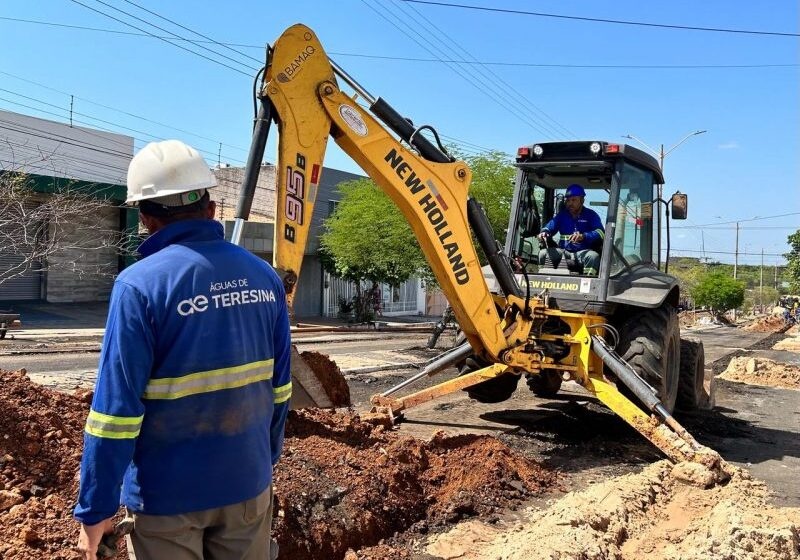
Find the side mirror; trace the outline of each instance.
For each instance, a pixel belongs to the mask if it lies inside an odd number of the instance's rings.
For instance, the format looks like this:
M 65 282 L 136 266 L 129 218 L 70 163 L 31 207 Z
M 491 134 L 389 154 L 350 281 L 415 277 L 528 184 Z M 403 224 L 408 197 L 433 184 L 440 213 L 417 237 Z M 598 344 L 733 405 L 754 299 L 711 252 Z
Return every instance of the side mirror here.
M 688 212 L 688 196 L 683 193 L 677 192 L 672 195 L 671 201 L 672 207 L 672 218 L 678 220 L 683 220 L 687 218 Z

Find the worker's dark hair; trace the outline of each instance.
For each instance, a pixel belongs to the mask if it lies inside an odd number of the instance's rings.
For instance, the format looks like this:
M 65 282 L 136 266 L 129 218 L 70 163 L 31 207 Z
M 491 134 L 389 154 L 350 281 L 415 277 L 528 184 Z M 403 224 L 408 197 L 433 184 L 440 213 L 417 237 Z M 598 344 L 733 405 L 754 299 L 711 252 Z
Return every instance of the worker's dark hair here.
M 210 200 L 210 196 L 207 190 L 206 192 L 198 201 L 188 205 L 178 206 L 167 206 L 148 200 L 143 200 L 139 202 L 139 209 L 140 213 L 157 218 L 162 222 L 166 224 L 172 223 L 177 221 L 193 219 L 202 219 L 206 218 L 206 213 Z

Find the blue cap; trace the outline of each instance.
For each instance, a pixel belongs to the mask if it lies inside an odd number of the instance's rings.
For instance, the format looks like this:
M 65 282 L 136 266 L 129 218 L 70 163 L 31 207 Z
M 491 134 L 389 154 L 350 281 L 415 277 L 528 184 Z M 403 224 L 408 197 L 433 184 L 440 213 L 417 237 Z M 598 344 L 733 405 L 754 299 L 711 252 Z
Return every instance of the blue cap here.
M 565 197 L 579 196 L 584 197 L 586 196 L 585 189 L 584 191 L 583 187 L 577 184 L 570 184 L 566 190 Z

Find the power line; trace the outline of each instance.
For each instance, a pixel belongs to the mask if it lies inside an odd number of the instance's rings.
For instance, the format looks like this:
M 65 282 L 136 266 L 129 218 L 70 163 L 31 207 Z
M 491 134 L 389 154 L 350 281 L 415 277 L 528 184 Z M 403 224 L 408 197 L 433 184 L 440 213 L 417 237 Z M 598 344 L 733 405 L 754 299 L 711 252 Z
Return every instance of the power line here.
M 0 71 L 0 75 L 4 75 L 63 95 L 74 97 L 74 99 L 83 101 L 93 105 L 117 112 L 146 122 L 160 126 L 186 134 L 218 144 L 219 140 L 201 135 L 193 132 L 144 117 L 134 113 L 97 102 L 90 99 L 68 93 L 44 84 L 9 73 L 4 71 Z M 248 149 L 228 144 L 223 144 L 228 147 L 243 152 L 248 153 Z
M 800 226 L 753 226 L 749 227 L 740 227 L 739 230 L 772 230 L 776 229 L 793 230 L 800 229 Z M 735 226 L 731 227 L 713 227 L 691 226 L 671 226 L 671 229 L 691 229 L 714 230 L 721 230 L 732 231 L 736 229 Z
M 670 248 L 670 252 L 701 253 L 719 254 L 726 255 L 735 255 L 738 253 L 731 251 L 717 251 L 707 250 L 703 251 L 694 249 L 688 249 Z M 755 253 L 744 252 L 740 251 L 737 255 L 752 256 L 759 256 L 763 254 L 761 252 Z M 767 253 L 763 253 L 764 256 L 770 256 L 783 257 L 785 254 Z M 665 253 L 665 249 L 661 251 Z
M 449 63 L 472 66 L 495 66 L 541 68 L 592 69 L 605 70 L 609 69 L 654 70 L 713 69 L 749 69 L 794 68 L 800 66 L 796 63 L 721 64 L 587 64 L 522 62 L 466 60 L 394 56 L 358 53 L 339 51 L 327 51 L 330 55 L 341 57 L 363 58 L 367 59 L 430 63 Z M 164 36 L 148 33 L 141 33 L 34 20 L 6 17 L 0 16 L 0 20 L 10 21 L 79 30 L 123 35 L 137 37 L 159 39 L 169 39 L 197 44 L 212 43 L 227 47 L 237 47 L 263 50 L 265 45 L 246 44 L 231 42 L 224 42 L 213 40 L 193 40 L 176 37 Z
M 146 12 L 194 34 L 207 40 L 214 44 L 221 46 L 246 58 L 248 58 L 254 61 L 260 65 L 263 65 L 264 61 L 260 60 L 238 50 L 234 49 L 223 43 L 217 41 L 212 38 L 187 27 L 175 21 L 146 8 L 130 0 L 123 0 L 126 2 Z
M 444 62 L 467 65 L 551 68 L 584 69 L 714 69 L 776 68 L 795 67 L 800 66 L 796 63 L 782 64 L 739 64 L 717 65 L 708 64 L 654 65 L 594 64 L 569 64 L 487 61 L 469 61 L 449 59 L 434 59 L 414 57 L 402 57 L 329 51 L 330 55 L 371 59 L 419 62 Z
M 436 32 L 431 34 L 431 37 L 437 38 L 442 37 L 446 38 L 457 50 L 451 49 L 459 58 L 463 62 L 469 62 L 463 55 L 459 55 L 457 51 L 463 53 L 472 61 L 477 64 L 498 81 L 512 91 L 517 98 L 525 99 L 526 103 L 523 107 L 530 110 L 532 116 L 538 120 L 539 118 L 550 128 L 554 129 L 559 134 L 566 134 L 566 136 L 575 138 L 577 135 L 559 122 L 535 104 L 524 94 L 520 92 L 496 73 L 489 68 L 479 62 L 470 52 L 453 39 L 450 35 L 428 19 L 412 5 L 409 5 L 410 9 L 421 17 Z M 488 80 L 493 87 L 495 84 L 495 80 Z M 418 22 L 420 21 L 412 14 L 410 15 Z M 502 93 L 507 95 L 507 92 L 501 88 Z M 535 116 L 537 112 L 541 117 Z M 402 6 L 402 3 L 397 3 Z
M 720 28 L 664 24 L 636 21 L 586 17 L 547 13 L 495 8 L 424 0 L 399 0 L 404 2 L 475 10 L 481 11 L 540 17 L 613 24 L 635 26 L 670 29 L 711 32 L 788 37 L 800 37 L 800 34 L 796 33 Z
M 792 216 L 800 215 L 800 212 L 794 212 L 790 213 L 769 216 L 761 217 L 757 216 L 752 218 L 726 221 L 705 224 L 701 224 L 695 227 L 702 228 L 708 226 L 725 225 L 764 220 Z
M 553 138 L 552 133 L 547 133 L 536 124 L 525 119 L 520 113 L 518 108 L 500 97 L 490 88 L 482 88 L 478 86 L 473 76 L 466 74 L 462 68 L 445 63 L 448 67 L 471 85 L 475 89 L 492 100 L 492 101 L 500 106 L 517 119 L 522 121 L 549 138 Z M 433 56 L 440 60 L 442 59 L 423 42 L 414 37 L 411 33 L 413 33 L 421 36 L 414 27 L 407 24 L 401 18 L 397 18 L 408 27 L 410 33 L 405 31 L 396 23 L 387 17 L 384 12 L 372 6 L 365 0 L 361 0 L 367 7 L 414 42 Z
M 88 9 L 127 26 L 136 29 L 153 37 L 161 40 L 181 49 L 214 63 L 227 68 L 241 74 L 252 77 L 251 73 L 246 72 L 215 59 L 176 43 L 169 39 L 152 34 L 146 30 L 129 23 L 103 11 L 92 7 L 85 4 L 79 0 L 69 0 Z M 254 73 L 257 69 L 252 68 Z M 206 49 L 213 53 L 210 49 Z M 243 63 L 238 63 L 244 65 Z
M 153 134 L 128 127 L 109 121 L 81 113 L 75 113 L 96 121 L 108 124 L 115 127 L 149 137 L 151 139 L 144 139 L 133 135 L 134 140 L 145 143 L 155 140 L 163 140 L 163 138 Z M 64 115 L 48 110 L 0 97 L 0 101 L 2 101 L 27 108 L 36 111 L 64 119 Z M 67 110 L 58 106 L 21 94 L 7 90 L 3 90 L 23 98 L 28 99 L 40 104 L 60 109 L 65 112 Z M 85 125 L 94 129 L 114 133 L 118 133 L 118 131 L 102 127 L 94 123 L 87 122 L 83 120 L 74 119 L 74 122 Z M 214 158 L 217 158 L 217 153 L 198 148 L 198 151 Z M 119 141 L 102 137 L 105 141 L 110 141 L 122 145 L 127 149 L 127 145 Z M 226 156 L 226 160 L 239 163 L 244 163 L 243 161 L 232 158 Z M 83 130 L 87 134 L 101 137 L 89 130 Z

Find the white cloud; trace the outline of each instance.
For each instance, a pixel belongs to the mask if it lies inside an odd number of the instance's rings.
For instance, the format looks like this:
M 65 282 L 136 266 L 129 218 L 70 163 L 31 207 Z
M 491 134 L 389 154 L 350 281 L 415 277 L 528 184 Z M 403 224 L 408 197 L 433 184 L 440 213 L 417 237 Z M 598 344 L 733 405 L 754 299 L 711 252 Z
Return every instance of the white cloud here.
M 718 145 L 718 149 L 723 150 L 728 150 L 739 149 L 740 147 L 739 143 L 734 140 L 730 141 L 720 145 Z

